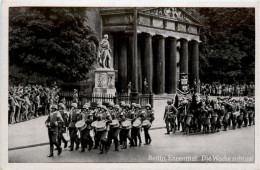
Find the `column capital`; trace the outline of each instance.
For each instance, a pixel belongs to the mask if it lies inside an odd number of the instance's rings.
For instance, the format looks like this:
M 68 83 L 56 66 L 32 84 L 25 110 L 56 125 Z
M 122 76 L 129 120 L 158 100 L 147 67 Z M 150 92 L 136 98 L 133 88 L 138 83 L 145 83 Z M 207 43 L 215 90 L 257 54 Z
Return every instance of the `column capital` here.
M 149 37 L 147 36 L 151 37 L 155 35 L 154 33 L 146 32 L 142 32 L 142 36 L 146 36 Z
M 198 42 L 196 43 L 200 43 L 203 42 L 197 39 L 193 39 L 190 41 Z
M 164 39 L 168 37 L 167 35 L 157 34 L 153 37 L 158 38 L 163 38 Z

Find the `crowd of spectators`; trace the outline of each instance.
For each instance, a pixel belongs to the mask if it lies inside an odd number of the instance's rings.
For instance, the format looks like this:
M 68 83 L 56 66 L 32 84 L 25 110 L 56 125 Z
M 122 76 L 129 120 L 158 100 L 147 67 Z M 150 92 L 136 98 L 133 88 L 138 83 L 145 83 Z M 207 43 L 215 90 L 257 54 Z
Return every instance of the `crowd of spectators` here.
M 46 115 L 49 113 L 49 109 L 50 105 L 55 104 L 59 104 L 57 103 L 61 102 L 66 99 L 60 99 L 59 94 L 60 89 L 56 86 L 50 87 L 45 86 L 47 85 L 13 85 L 9 87 L 8 100 L 8 113 L 9 117 L 8 122 L 10 124 L 21 122 L 21 121 L 25 121 L 36 118 L 40 116 Z
M 202 95 L 219 96 L 253 96 L 254 94 L 255 87 L 254 84 L 249 85 L 243 84 L 206 84 L 202 83 L 200 86 L 200 92 Z

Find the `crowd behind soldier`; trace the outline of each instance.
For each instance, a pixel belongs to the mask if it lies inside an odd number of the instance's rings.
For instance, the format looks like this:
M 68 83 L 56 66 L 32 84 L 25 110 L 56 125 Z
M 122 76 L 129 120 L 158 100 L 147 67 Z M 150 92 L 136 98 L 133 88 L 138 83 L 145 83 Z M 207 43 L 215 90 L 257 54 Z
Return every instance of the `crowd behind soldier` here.
M 93 149 L 98 149 L 100 154 L 107 153 L 114 143 L 114 151 L 118 151 L 121 149 L 127 149 L 128 147 L 134 147 L 141 146 L 142 144 L 141 132 L 144 132 L 145 141 L 144 145 L 150 145 L 152 141 L 149 130 L 154 120 L 154 111 L 150 104 L 147 104 L 145 108 L 141 108 L 141 105 L 135 103 L 129 104 L 122 101 L 118 106 L 111 102 L 106 106 L 99 102 L 97 103 L 97 107 L 90 107 L 90 103 L 84 104 L 82 109 L 78 108 L 78 103 L 72 103 L 69 109 L 62 103 L 50 105 L 51 111 L 45 123 L 48 128 L 50 143 L 50 153 L 48 157 L 54 156 L 53 151 L 53 145 L 55 145 L 58 151 L 58 155 L 61 154 L 62 148 L 62 142 L 64 143 L 63 148 L 69 147 L 69 151 L 80 150 L 80 152 L 85 152 L 86 148 L 89 152 Z M 65 140 L 63 134 L 69 132 L 70 144 L 68 147 L 68 141 Z
M 254 94 L 255 87 L 254 84 L 247 85 L 245 84 L 207 84 L 201 83 L 200 88 L 200 92 L 202 95 L 219 96 L 253 96 Z
M 166 125 L 167 134 L 170 134 L 170 132 L 175 133 L 176 129 L 181 131 L 185 134 L 202 132 L 206 134 L 218 132 L 222 131 L 226 131 L 229 129 L 233 129 L 250 126 L 255 124 L 255 99 L 246 97 L 237 99 L 230 97 L 217 97 L 217 99 L 211 99 L 207 95 L 205 99 L 203 99 L 197 94 L 193 94 L 192 98 L 181 98 L 180 102 L 177 95 L 174 100 L 168 100 L 165 109 L 164 118 Z
M 48 115 L 50 111 L 50 106 L 53 104 L 57 104 L 61 101 L 65 104 L 66 103 L 65 98 L 60 98 L 59 95 L 60 89 L 56 86 L 52 87 L 48 87 L 45 85 L 14 85 L 9 87 L 8 100 L 8 116 L 9 118 L 7 123 L 12 124 L 20 122 L 25 121 L 39 117 L 39 116 Z

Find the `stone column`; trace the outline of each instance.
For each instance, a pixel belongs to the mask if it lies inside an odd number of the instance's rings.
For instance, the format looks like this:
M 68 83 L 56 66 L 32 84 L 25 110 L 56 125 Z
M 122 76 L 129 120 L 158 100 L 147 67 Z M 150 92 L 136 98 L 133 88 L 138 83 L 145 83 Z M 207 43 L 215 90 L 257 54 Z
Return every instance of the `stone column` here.
M 150 34 L 144 34 L 143 37 L 143 52 L 144 64 L 143 62 L 144 70 L 143 77 L 146 78 L 149 88 L 151 91 L 153 88 L 153 59 L 152 42 L 152 35 Z
M 118 85 L 119 89 L 118 93 L 121 93 L 123 91 L 125 94 L 127 91 L 127 59 L 127 42 L 126 37 L 120 37 L 119 40 L 118 46 L 120 47 L 119 49 L 118 66 Z
M 192 57 L 192 79 L 193 83 L 195 79 L 196 81 L 197 86 L 199 81 L 199 45 L 198 41 L 194 41 L 196 40 L 192 41 L 192 55 L 191 53 Z M 193 90 L 195 90 L 195 92 L 198 92 L 198 87 L 199 89 L 198 85 L 197 88 Z
M 135 42 L 135 38 L 134 38 L 133 34 L 129 34 L 129 56 L 132 63 L 131 64 L 131 76 L 129 80 L 131 80 L 132 87 L 131 92 L 134 93 L 138 93 L 138 70 L 140 69 L 138 63 L 138 55 L 137 50 L 138 50 L 137 48 L 139 47 L 135 46 L 136 45 L 134 44 L 138 42 L 137 41 Z
M 181 39 L 181 43 L 180 56 L 181 54 L 180 58 L 181 56 L 180 61 L 180 73 L 184 73 L 188 74 L 188 40 L 184 39 Z
M 169 79 L 168 83 L 170 84 L 166 85 L 169 87 L 169 93 L 171 94 L 175 94 L 177 89 L 177 58 L 177 39 L 172 37 L 170 37 L 169 39 L 168 37 L 169 43 L 169 70 L 166 71 L 170 71 L 169 72 L 168 76 L 169 75 L 168 79 Z
M 163 36 L 159 36 L 157 37 L 156 38 L 157 44 L 155 57 L 155 72 L 154 76 L 155 86 L 155 93 L 157 94 L 161 94 L 165 93 L 165 37 Z

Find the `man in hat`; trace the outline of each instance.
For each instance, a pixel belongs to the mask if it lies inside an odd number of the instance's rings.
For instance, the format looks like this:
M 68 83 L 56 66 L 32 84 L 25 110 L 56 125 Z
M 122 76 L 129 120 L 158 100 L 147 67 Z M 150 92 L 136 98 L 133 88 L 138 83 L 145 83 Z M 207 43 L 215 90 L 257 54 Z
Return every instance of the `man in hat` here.
M 177 113 L 177 109 L 172 105 L 172 100 L 168 100 L 167 102 L 167 106 L 165 108 L 164 118 L 163 119 L 165 120 L 167 132 L 166 134 L 170 134 L 170 125 L 173 128 L 175 128 L 174 115 L 175 117 Z
M 48 117 L 46 121 L 45 122 L 46 127 L 48 127 L 48 133 L 50 144 L 50 155 L 49 153 L 48 157 L 52 157 L 53 155 L 53 146 L 55 145 L 58 149 L 58 155 L 60 155 L 62 151 L 62 149 L 58 143 L 57 144 L 58 128 L 58 124 L 61 122 L 63 122 L 63 120 L 59 112 L 57 112 L 58 108 L 57 105 L 52 105 L 51 108 L 51 112 Z
M 75 127 L 76 122 L 80 120 L 80 114 L 78 114 L 77 105 L 77 103 L 72 103 L 71 108 L 72 108 L 70 113 L 69 116 L 68 123 L 69 121 L 69 126 L 68 126 L 70 137 L 71 144 L 70 149 L 70 151 L 73 151 L 74 147 L 74 143 L 76 143 L 76 147 L 75 150 L 78 150 L 80 142 L 79 144 L 78 134 L 77 136 L 77 130 L 76 125 Z
M 62 121 L 59 125 L 59 129 L 58 140 L 59 145 L 61 145 L 61 140 L 64 144 L 64 148 L 67 148 L 67 143 L 68 143 L 65 139 L 63 135 L 64 132 L 65 134 L 66 130 L 66 129 L 68 125 L 68 117 L 67 113 L 65 113 L 66 106 L 62 103 L 59 103 L 59 110 L 61 117 L 62 115 L 63 123 Z

